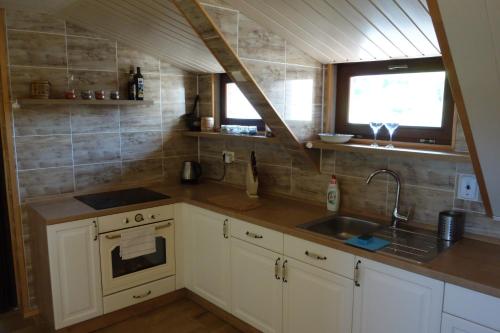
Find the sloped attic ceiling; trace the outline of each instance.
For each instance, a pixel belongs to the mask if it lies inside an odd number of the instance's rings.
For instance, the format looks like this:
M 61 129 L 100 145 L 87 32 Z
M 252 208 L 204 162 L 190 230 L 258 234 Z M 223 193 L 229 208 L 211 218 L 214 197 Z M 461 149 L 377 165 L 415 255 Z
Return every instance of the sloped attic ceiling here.
M 325 63 L 381 60 L 396 58 L 438 56 L 440 52 L 437 40 L 425 0 L 209 0 L 210 4 L 226 4 L 286 39 L 320 62 Z M 162 58 L 183 69 L 200 72 L 223 72 L 222 68 L 191 27 L 170 0 L 46 0 L 42 1 L 28 0 L 0 0 L 0 7 L 39 10 L 44 10 L 63 17 L 74 23 L 90 27 L 101 35 L 144 49 L 144 51 Z

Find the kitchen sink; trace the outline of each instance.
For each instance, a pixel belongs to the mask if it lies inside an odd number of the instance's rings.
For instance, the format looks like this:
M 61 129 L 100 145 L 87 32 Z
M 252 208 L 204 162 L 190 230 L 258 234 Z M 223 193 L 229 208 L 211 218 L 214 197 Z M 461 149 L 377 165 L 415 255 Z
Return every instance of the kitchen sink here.
M 355 236 L 370 235 L 390 241 L 389 245 L 377 251 L 385 254 L 418 263 L 428 262 L 434 258 L 440 253 L 450 247 L 453 243 L 438 239 L 435 232 L 413 227 L 406 225 L 402 227 L 395 228 L 370 221 L 347 216 L 334 215 L 300 225 L 299 228 L 330 237 L 343 241 Z

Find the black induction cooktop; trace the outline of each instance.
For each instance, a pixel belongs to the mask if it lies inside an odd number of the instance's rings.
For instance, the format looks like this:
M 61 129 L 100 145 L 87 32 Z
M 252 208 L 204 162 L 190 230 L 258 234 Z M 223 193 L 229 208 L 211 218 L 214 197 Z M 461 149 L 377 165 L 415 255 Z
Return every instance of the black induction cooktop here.
M 139 188 L 134 188 L 130 189 L 99 193 L 77 196 L 74 198 L 97 210 L 107 209 L 117 207 L 148 202 L 161 200 L 170 198 L 169 196 L 141 187 Z

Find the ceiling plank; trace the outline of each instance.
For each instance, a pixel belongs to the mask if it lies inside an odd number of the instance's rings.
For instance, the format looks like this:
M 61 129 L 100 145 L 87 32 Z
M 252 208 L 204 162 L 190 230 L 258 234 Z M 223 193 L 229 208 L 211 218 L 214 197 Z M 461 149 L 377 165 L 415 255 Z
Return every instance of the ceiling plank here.
M 173 0 L 176 5 L 186 18 L 191 25 L 231 78 L 256 110 L 267 125 L 290 155 L 294 158 L 298 158 L 303 162 L 319 171 L 319 162 L 313 156 L 296 137 L 274 108 L 249 71 L 237 55 L 209 15 L 197 0 Z

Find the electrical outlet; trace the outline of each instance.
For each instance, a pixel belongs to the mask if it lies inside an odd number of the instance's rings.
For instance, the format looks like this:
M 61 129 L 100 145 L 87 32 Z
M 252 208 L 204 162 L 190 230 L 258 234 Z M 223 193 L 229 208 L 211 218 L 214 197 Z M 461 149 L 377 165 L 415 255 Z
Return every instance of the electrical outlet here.
M 235 157 L 234 152 L 228 151 L 224 151 L 223 150 L 222 155 L 223 153 L 224 163 L 228 164 L 232 163 L 235 159 Z
M 460 199 L 470 201 L 478 201 L 478 186 L 475 175 L 470 174 L 459 174 L 458 179 L 457 198 Z

